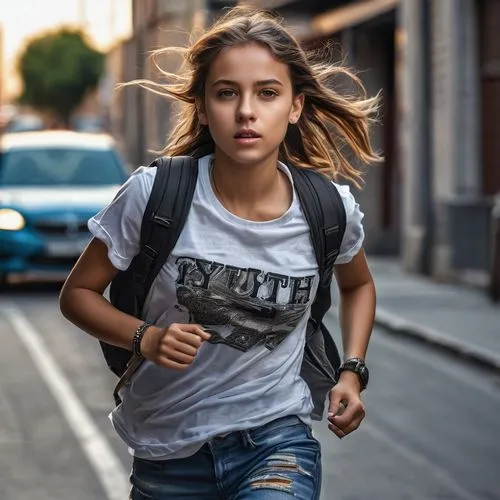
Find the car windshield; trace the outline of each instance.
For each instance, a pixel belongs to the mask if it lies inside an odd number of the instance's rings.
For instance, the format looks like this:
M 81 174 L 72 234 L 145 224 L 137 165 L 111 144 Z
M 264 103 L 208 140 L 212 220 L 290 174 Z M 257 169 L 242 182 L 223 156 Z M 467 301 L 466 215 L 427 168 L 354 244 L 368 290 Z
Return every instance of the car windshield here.
M 49 148 L 9 150 L 0 157 L 0 187 L 22 187 L 87 186 L 114 185 L 123 183 L 125 176 L 125 172 L 116 153 L 111 150 L 76 149 L 59 147 Z

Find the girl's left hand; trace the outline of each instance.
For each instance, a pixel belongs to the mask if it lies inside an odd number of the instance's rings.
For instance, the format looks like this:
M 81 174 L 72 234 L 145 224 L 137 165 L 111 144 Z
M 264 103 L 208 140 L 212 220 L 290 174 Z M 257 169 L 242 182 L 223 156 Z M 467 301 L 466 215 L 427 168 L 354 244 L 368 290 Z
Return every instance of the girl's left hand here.
M 360 382 L 357 374 L 353 372 L 343 371 L 338 382 L 332 389 L 329 394 L 330 403 L 328 413 L 329 429 L 337 435 L 337 437 L 342 438 L 358 428 L 365 415 L 365 409 L 360 397 Z

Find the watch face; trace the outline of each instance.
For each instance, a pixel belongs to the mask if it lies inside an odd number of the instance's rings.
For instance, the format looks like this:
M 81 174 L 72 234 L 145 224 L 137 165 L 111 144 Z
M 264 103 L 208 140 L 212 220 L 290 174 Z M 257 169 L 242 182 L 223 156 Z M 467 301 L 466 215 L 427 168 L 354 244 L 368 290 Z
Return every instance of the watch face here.
M 357 359 L 348 360 L 341 366 L 340 371 L 349 370 L 355 373 L 357 373 L 361 381 L 362 389 L 366 388 L 369 380 L 369 372 L 363 360 L 355 358 Z

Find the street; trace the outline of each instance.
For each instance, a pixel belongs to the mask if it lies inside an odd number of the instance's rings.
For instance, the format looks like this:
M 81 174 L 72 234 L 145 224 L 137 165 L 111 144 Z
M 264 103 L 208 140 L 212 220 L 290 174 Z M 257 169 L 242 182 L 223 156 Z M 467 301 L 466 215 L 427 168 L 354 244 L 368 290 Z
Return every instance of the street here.
M 498 499 L 500 486 L 500 377 L 430 347 L 375 329 L 367 360 L 371 373 L 370 385 L 364 396 L 368 415 L 360 429 L 344 440 L 338 440 L 323 422 L 314 424 L 315 434 L 322 443 L 323 463 L 322 500 Z M 131 460 L 125 448 L 115 435 L 107 416 L 113 404 L 112 393 L 114 378 L 108 371 L 97 342 L 66 321 L 59 312 L 56 286 L 21 287 L 0 296 L 0 330 L 2 341 L 0 355 L 0 500 L 112 500 L 126 497 L 127 475 Z M 336 321 L 331 313 L 327 322 L 331 327 Z

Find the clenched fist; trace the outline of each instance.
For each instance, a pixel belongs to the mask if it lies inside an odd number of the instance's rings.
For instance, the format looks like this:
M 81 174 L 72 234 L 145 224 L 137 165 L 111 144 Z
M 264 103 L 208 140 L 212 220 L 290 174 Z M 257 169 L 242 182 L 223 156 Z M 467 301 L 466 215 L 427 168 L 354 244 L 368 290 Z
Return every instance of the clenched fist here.
M 190 366 L 203 342 L 210 339 L 211 335 L 203 330 L 199 325 L 193 324 L 181 324 L 173 323 L 167 328 L 160 328 L 152 326 L 147 329 L 141 341 L 141 352 L 144 358 L 166 368 L 170 368 L 180 370 L 184 370 Z

